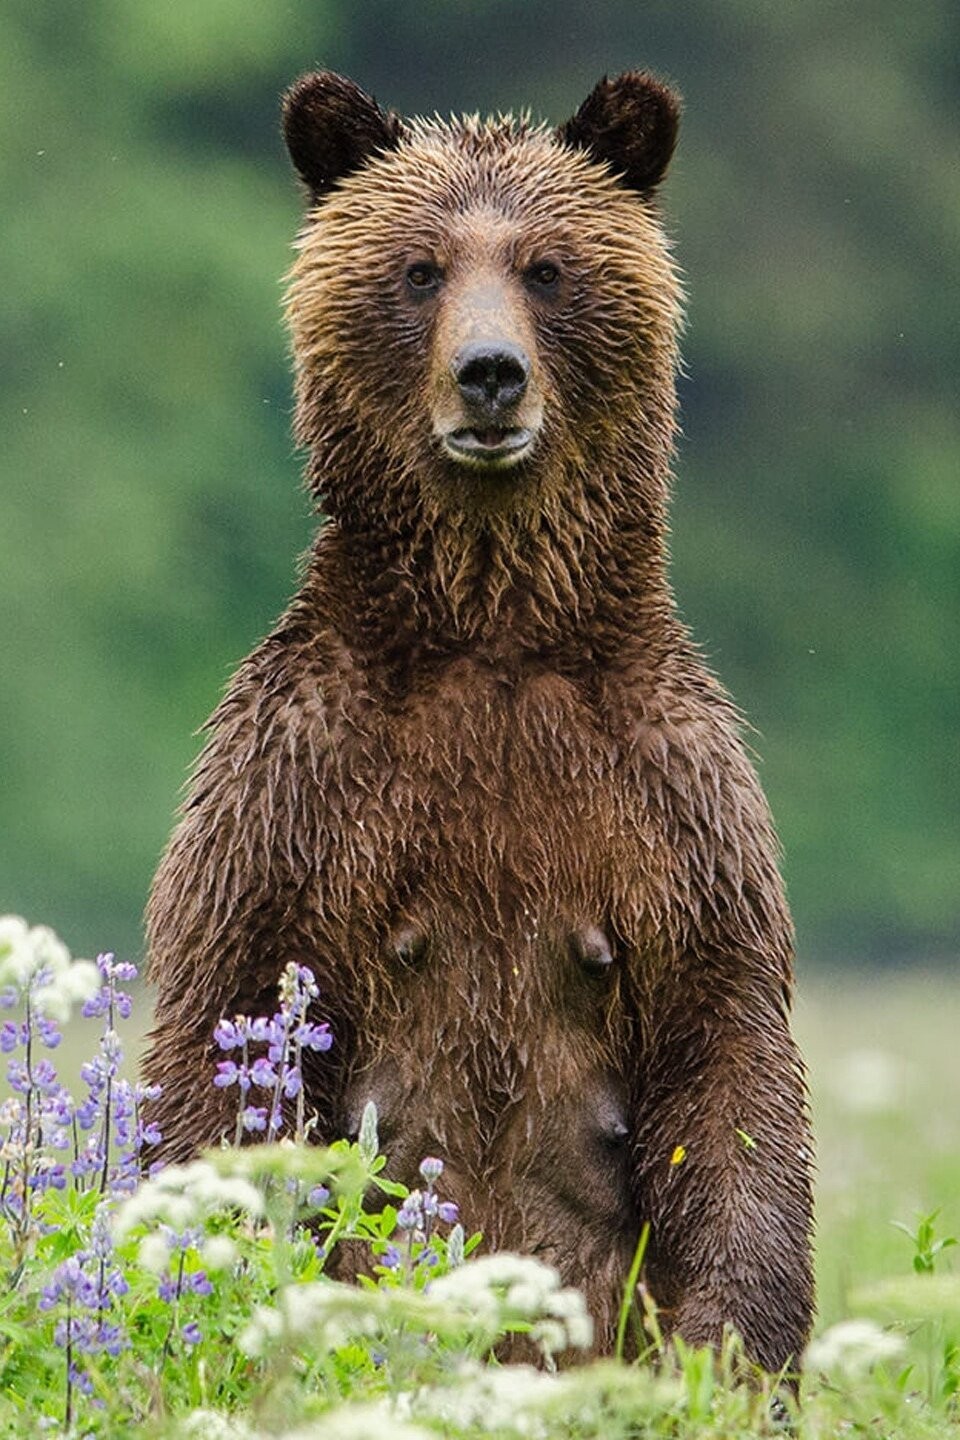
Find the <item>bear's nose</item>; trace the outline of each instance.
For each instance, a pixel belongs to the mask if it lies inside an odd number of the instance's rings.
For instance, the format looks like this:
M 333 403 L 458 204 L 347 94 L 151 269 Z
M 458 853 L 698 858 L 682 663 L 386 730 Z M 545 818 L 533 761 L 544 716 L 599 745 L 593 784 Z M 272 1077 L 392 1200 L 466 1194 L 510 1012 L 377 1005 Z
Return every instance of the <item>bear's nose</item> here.
M 516 346 L 503 342 L 496 344 L 476 342 L 464 347 L 459 351 L 451 365 L 452 372 L 463 397 L 472 406 L 493 412 L 505 409 L 517 402 L 525 392 L 530 372 L 530 363 L 523 351 Z

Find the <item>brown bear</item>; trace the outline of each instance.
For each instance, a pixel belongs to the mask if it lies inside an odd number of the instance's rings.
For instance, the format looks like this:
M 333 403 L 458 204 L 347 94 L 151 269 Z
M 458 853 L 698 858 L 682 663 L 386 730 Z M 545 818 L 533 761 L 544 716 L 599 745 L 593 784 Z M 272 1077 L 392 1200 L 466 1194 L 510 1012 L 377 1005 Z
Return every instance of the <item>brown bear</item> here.
M 811 1164 L 802 1066 L 790 1035 L 791 933 L 768 810 L 738 734 L 738 716 L 677 619 L 667 574 L 667 507 L 674 424 L 680 290 L 655 198 L 675 143 L 679 101 L 657 79 L 635 71 L 601 83 L 558 131 L 517 118 L 402 121 L 344 78 L 325 72 L 303 77 L 284 98 L 286 142 L 312 198 L 288 292 L 297 380 L 297 436 L 309 453 L 308 479 L 324 517 L 297 596 L 275 630 L 242 665 L 215 713 L 182 818 L 157 875 L 147 918 L 158 1014 L 145 1074 L 165 1087 L 158 1109 L 166 1159 L 182 1160 L 232 1127 L 230 1095 L 211 1089 L 217 1017 L 270 1012 L 285 962 L 312 966 L 337 1040 L 304 1079 L 321 1140 L 355 1132 L 365 1101 L 375 1099 L 391 1173 L 413 1184 L 423 1155 L 443 1155 L 447 1193 L 488 1244 L 542 1256 L 587 1294 L 600 1351 L 609 1350 L 631 1258 L 644 1221 L 652 1227 L 645 1274 L 667 1332 L 715 1344 L 730 1323 L 769 1371 L 798 1359 L 811 1323 Z

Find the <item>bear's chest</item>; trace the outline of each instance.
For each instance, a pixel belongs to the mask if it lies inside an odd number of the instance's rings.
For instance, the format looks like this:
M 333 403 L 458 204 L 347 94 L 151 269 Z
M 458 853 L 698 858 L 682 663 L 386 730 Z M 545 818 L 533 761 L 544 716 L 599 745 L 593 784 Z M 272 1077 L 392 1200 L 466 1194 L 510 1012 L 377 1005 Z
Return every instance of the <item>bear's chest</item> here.
M 636 935 L 643 913 L 662 884 L 666 855 L 659 818 L 648 803 L 635 752 L 574 681 L 544 669 L 510 676 L 464 661 L 451 666 L 399 705 L 369 708 L 363 717 L 343 717 L 333 801 L 339 833 L 335 855 L 348 856 L 360 896 L 382 894 L 399 915 L 427 912 L 473 936 L 489 934 L 536 947 L 548 930 L 612 924 L 621 934 Z

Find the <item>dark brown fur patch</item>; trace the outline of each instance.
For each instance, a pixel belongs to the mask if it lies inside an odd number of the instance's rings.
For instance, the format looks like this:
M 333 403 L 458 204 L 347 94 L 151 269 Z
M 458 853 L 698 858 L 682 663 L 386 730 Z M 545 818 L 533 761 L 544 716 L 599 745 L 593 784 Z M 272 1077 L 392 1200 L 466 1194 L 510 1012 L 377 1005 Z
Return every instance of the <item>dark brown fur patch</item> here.
M 302 76 L 284 95 L 282 107 L 284 135 L 293 161 L 302 179 L 315 200 L 320 198 L 340 180 L 360 167 L 373 153 L 395 146 L 401 132 L 399 118 L 393 112 L 385 112 L 353 82 L 331 72 L 323 71 Z
M 645 193 L 667 159 L 665 108 L 635 81 L 611 82 L 563 138 L 512 119 L 406 123 L 390 145 L 371 146 L 367 109 L 342 144 L 336 185 L 309 214 L 289 284 L 300 440 L 308 449 L 308 480 L 327 511 L 297 596 L 276 629 L 240 667 L 213 719 L 182 819 L 156 877 L 148 919 L 158 1018 L 145 1071 L 167 1088 L 157 1107 L 167 1159 L 183 1159 L 230 1128 L 230 1097 L 210 1087 L 218 1016 L 270 1011 L 281 966 L 291 959 L 314 967 L 337 1042 L 305 1077 L 324 1141 L 356 1128 L 366 1098 L 376 1099 L 392 1173 L 412 1183 L 423 1154 L 445 1156 L 447 1191 L 491 1245 L 538 1253 L 587 1293 L 601 1351 L 610 1349 L 630 1257 L 643 1222 L 653 1226 L 647 1276 L 668 1330 L 715 1344 L 731 1322 L 767 1368 L 799 1358 L 810 1324 L 810 1155 L 802 1067 L 788 1030 L 793 945 L 770 818 L 726 695 L 707 671 L 676 615 L 667 577 L 667 497 L 674 432 L 679 286 L 656 210 Z M 517 410 L 536 442 L 513 468 L 470 468 L 451 459 L 442 442 L 461 405 L 449 352 L 477 329 L 524 349 L 531 379 Z M 598 137 L 616 132 L 617 94 L 641 107 L 628 129 L 646 137 L 627 188 Z M 426 294 L 410 286 L 418 264 L 441 278 Z
M 678 98 L 669 88 L 652 76 L 643 72 L 628 72 L 611 81 L 604 77 L 578 109 L 575 115 L 559 129 L 558 136 L 564 143 L 587 150 L 598 160 L 605 161 L 628 187 L 646 192 L 659 184 L 665 174 L 675 147 L 679 123 L 680 107 Z

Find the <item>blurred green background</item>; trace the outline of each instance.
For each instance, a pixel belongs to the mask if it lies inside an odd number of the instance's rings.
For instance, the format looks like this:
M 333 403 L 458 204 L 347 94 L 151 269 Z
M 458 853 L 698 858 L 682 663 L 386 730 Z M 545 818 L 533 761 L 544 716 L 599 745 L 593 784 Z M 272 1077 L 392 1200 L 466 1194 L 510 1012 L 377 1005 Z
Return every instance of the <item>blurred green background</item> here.
M 780 825 L 802 956 L 809 961 L 948 959 L 960 939 L 960 419 L 956 397 L 960 343 L 960 10 L 952 0 L 785 5 L 778 0 L 591 0 L 426 0 L 417 4 L 282 0 L 82 0 L 2 0 L 0 7 L 0 406 L 0 638 L 0 907 L 55 926 L 75 952 L 140 952 L 140 911 L 202 723 L 234 666 L 283 609 L 313 528 L 291 441 L 288 366 L 278 300 L 301 205 L 278 133 L 277 95 L 295 75 L 319 62 L 345 71 L 403 112 L 520 107 L 563 120 L 604 72 L 645 65 L 669 77 L 687 98 L 681 145 L 665 194 L 690 297 L 674 527 L 674 578 L 682 612 L 754 726 L 763 779 Z

